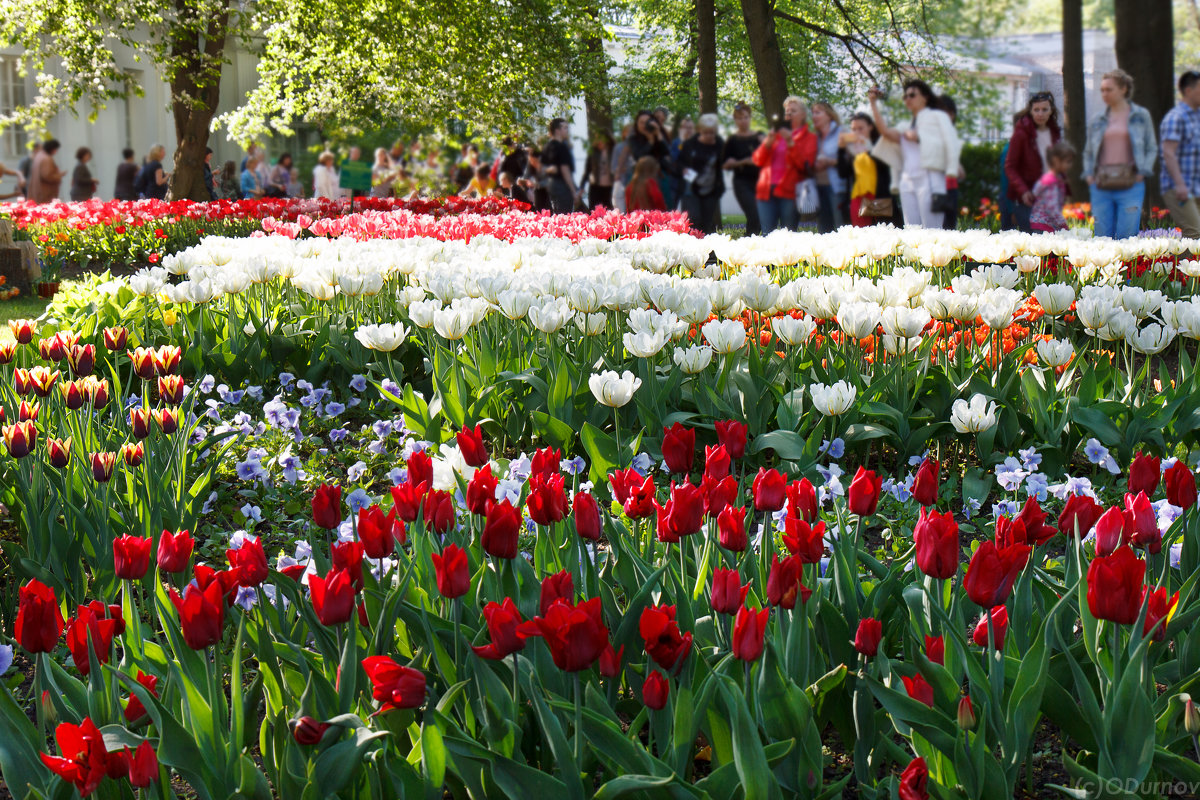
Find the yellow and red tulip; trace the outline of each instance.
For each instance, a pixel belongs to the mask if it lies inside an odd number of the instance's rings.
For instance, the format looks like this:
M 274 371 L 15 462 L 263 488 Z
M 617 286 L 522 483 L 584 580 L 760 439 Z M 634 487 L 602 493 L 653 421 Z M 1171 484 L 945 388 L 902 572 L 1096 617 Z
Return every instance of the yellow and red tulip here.
M 48 461 L 53 468 L 60 469 L 64 468 L 68 465 L 70 458 L 70 451 L 73 438 L 69 437 L 64 440 L 51 438 L 47 440 L 47 449 Z
M 114 452 L 99 452 L 91 454 L 91 464 L 93 476 L 96 481 L 104 484 L 110 480 L 118 458 L 118 454 Z
M 29 420 L 2 427 L 2 432 L 6 448 L 11 456 L 15 458 L 22 458 L 31 452 L 36 443 L 37 431 L 33 421 Z

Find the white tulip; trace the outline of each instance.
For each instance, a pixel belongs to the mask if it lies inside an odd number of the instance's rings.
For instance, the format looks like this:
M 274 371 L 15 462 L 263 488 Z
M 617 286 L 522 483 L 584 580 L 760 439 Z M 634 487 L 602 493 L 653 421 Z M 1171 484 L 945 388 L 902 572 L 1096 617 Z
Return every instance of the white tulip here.
M 666 344 L 668 340 L 667 336 L 661 332 L 640 331 L 638 332 L 626 332 L 623 336 L 623 343 L 626 349 L 633 357 L 646 358 L 656 355 Z
M 874 334 L 877 327 L 880 323 L 882 310 L 876 303 L 861 303 L 853 302 L 844 304 L 837 310 L 837 321 L 843 332 L 855 339 L 862 339 Z
M 1029 255 L 1018 256 L 1014 261 L 1019 272 L 1025 274 L 1031 273 L 1037 271 L 1040 267 L 1042 262 L 1040 257 Z
M 355 333 L 355 338 L 365 347 L 369 349 L 384 352 L 393 351 L 405 341 L 410 333 L 410 329 L 399 323 L 384 323 L 375 325 L 367 325 L 358 328 Z
M 1074 354 L 1074 349 L 1070 342 L 1063 340 L 1051 339 L 1047 340 L 1039 340 L 1036 346 L 1037 353 L 1041 363 L 1050 368 L 1064 367 L 1069 363 Z
M 1173 340 L 1176 334 L 1172 328 L 1156 323 L 1151 323 L 1141 329 L 1133 328 L 1125 333 L 1126 342 L 1137 352 L 1146 355 L 1154 355 L 1165 349 Z
M 891 355 L 901 355 L 910 353 L 916 351 L 921 345 L 921 337 L 899 337 L 888 334 L 884 334 L 881 339 L 885 352 Z
M 641 385 L 641 380 L 635 377 L 631 371 L 626 370 L 621 375 L 612 370 L 594 374 L 589 377 L 589 387 L 596 400 L 603 405 L 613 408 L 623 407 L 631 400 L 634 393 Z
M 900 338 L 913 339 L 920 337 L 924 329 L 932 319 L 930 314 L 924 307 L 916 308 L 909 308 L 901 306 L 890 306 L 882 311 L 881 322 L 885 334 Z
M 703 325 L 701 331 L 705 339 L 712 347 L 714 351 L 720 354 L 729 354 L 743 347 L 746 340 L 746 331 L 744 325 L 738 320 L 713 320 Z
M 987 430 L 996 425 L 997 421 L 996 412 L 996 403 L 990 402 L 983 394 L 975 394 L 970 398 L 969 402 L 960 398 L 954 402 L 950 421 L 958 433 L 977 433 Z
M 815 384 L 809 385 L 809 393 L 813 404 L 822 415 L 829 416 L 835 416 L 845 413 L 853 404 L 857 395 L 857 388 L 842 379 L 831 385 Z
M 441 302 L 435 299 L 417 301 L 410 304 L 408 308 L 408 313 L 411 320 L 416 326 L 425 329 L 432 327 L 434 323 L 434 314 L 443 308 Z
M 436 332 L 445 339 L 453 341 L 463 338 L 469 330 L 473 323 L 473 318 L 470 310 L 459 307 L 453 306 L 438 310 L 433 313 L 433 326 Z
M 805 343 L 816 330 L 816 323 L 810 316 L 799 319 L 785 315 L 772 319 L 772 327 L 776 335 L 786 344 L 793 346 Z
M 687 374 L 697 374 L 703 371 L 711 364 L 713 357 L 713 348 L 702 345 L 697 345 L 687 348 L 676 348 L 673 354 L 673 360 L 680 369 Z
M 502 314 L 509 319 L 515 321 L 522 319 L 527 315 L 536 298 L 531 292 L 509 289 L 500 293 L 498 297 L 498 305 Z
M 1055 283 L 1057 284 L 1040 284 L 1035 287 L 1033 294 L 1047 316 L 1054 317 L 1059 316 L 1066 312 L 1075 301 L 1076 296 L 1074 288 L 1067 284 Z
M 540 306 L 534 305 L 529 308 L 528 316 L 531 323 L 541 332 L 547 334 L 555 333 L 563 327 L 572 319 L 573 315 L 571 308 L 568 302 L 562 299 L 548 301 Z
M 603 333 L 606 327 L 608 318 L 606 314 L 602 313 L 595 313 L 589 314 L 577 313 L 574 318 L 575 323 L 578 328 L 584 335 L 591 336 L 597 335 Z

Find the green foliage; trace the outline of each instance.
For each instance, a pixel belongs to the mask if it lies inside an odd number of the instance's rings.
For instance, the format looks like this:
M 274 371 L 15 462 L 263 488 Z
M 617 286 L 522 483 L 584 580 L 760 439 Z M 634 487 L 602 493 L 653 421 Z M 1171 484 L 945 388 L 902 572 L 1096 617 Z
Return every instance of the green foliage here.
M 1000 159 L 1000 155 L 1006 143 L 1002 141 L 989 143 L 969 143 L 964 145 L 960 159 L 965 177 L 959 182 L 959 205 L 964 206 L 974 211 L 984 198 L 999 202 L 1000 181 L 1002 169 Z

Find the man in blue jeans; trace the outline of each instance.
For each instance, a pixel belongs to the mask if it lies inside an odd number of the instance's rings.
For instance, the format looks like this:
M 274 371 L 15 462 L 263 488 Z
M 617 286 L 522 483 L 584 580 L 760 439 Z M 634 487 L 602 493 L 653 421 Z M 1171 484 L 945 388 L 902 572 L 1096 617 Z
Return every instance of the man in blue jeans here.
M 1197 207 L 1196 197 L 1200 192 L 1200 72 L 1188 71 L 1179 78 L 1178 85 L 1181 98 L 1179 103 L 1164 116 L 1160 128 L 1162 152 L 1162 168 L 1160 183 L 1165 204 L 1185 237 L 1192 238 L 1200 237 L 1200 211 Z

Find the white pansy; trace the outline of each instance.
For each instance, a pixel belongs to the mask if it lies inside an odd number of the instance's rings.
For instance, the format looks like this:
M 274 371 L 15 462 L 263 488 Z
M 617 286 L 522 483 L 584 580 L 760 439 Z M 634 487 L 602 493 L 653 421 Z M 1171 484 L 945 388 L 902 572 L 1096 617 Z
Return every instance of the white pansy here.
M 710 346 L 697 345 L 686 348 L 676 348 L 673 354 L 673 360 L 682 371 L 688 374 L 696 374 L 702 372 L 711 364 L 713 357 L 713 350 Z
M 589 379 L 589 387 L 596 400 L 603 405 L 614 408 L 622 407 L 628 403 L 641 384 L 641 380 L 635 377 L 632 372 L 627 370 L 620 374 L 610 371 L 592 374 Z
M 738 320 L 713 320 L 703 325 L 701 331 L 705 339 L 712 347 L 715 352 L 721 354 L 729 354 L 745 346 L 746 334 L 745 326 Z
M 829 416 L 836 416 L 846 412 L 853 404 L 857 394 L 857 388 L 842 379 L 831 385 L 819 384 L 811 384 L 808 389 L 813 404 L 822 415 Z
M 968 401 L 960 398 L 954 402 L 950 420 L 956 431 L 963 434 L 970 433 L 977 433 L 987 430 L 996 425 L 997 419 L 995 402 L 989 402 L 984 395 L 976 393 Z

